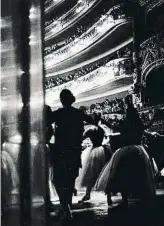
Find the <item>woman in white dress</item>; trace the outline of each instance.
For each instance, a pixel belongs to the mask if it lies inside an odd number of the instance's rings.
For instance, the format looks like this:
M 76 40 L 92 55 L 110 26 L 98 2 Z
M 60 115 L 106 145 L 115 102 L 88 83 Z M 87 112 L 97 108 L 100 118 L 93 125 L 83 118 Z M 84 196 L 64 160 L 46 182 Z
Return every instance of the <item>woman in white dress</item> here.
M 85 187 L 86 189 L 86 193 L 84 197 L 78 202 L 83 202 L 89 200 L 90 198 L 91 191 L 95 184 L 99 175 L 105 164 L 106 163 L 105 148 L 102 144 L 104 137 L 104 130 L 97 124 L 100 120 L 100 116 L 96 114 L 94 116 L 95 125 L 91 126 L 88 130 L 85 131 L 84 135 L 84 139 L 86 138 L 90 138 L 92 145 L 84 150 L 82 154 L 82 169 L 80 170 L 79 177 L 77 180 L 79 184 L 79 187 Z M 110 148 L 106 151 L 110 152 Z
M 96 190 L 100 191 L 104 190 L 108 197 L 108 204 L 113 204 L 110 196 L 111 192 L 121 192 L 123 201 L 127 203 L 128 197 L 132 196 L 136 198 L 145 199 L 149 199 L 155 195 L 155 184 L 153 168 L 149 157 L 141 142 L 144 130 L 144 126 L 141 121 L 138 114 L 137 110 L 129 102 L 128 107 L 126 114 L 126 118 L 120 128 L 121 138 L 121 147 L 113 155 L 110 161 L 106 165 L 102 171 L 97 181 L 96 186 Z

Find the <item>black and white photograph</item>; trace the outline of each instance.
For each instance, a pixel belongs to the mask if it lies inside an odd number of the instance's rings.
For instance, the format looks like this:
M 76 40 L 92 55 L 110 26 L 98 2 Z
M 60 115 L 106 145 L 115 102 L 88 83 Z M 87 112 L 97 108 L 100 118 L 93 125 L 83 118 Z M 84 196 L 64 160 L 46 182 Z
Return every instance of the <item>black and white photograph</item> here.
M 1 0 L 1 15 L 0 19 L 1 37 L 1 144 L 1 226 L 164 226 L 164 0 Z

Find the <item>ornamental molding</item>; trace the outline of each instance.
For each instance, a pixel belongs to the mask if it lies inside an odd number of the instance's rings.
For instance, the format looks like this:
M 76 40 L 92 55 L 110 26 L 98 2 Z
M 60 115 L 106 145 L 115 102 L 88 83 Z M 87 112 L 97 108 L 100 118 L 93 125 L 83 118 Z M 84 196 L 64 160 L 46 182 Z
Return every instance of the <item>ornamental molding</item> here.
M 164 33 L 163 33 L 152 37 L 143 42 L 140 46 L 140 50 L 141 66 L 141 84 L 145 85 L 146 81 L 147 74 L 156 67 L 163 66 L 164 64 Z
M 146 86 L 146 81 L 147 77 L 151 71 L 155 69 L 156 68 L 158 68 L 164 66 L 164 59 L 159 59 L 161 60 L 158 60 L 152 63 L 148 66 L 144 72 L 145 73 L 141 75 L 141 82 L 144 87 Z

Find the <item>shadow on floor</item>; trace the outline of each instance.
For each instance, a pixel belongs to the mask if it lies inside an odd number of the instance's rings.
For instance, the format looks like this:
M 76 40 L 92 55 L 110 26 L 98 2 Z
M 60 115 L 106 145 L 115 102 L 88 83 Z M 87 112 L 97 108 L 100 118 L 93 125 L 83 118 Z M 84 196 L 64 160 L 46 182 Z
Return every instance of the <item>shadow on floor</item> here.
M 159 193 L 159 195 L 150 203 L 147 202 L 145 203 L 137 201 L 132 201 L 127 205 L 120 204 L 120 198 L 115 196 L 114 202 L 118 204 L 118 205 L 108 209 L 107 206 L 106 197 L 102 194 L 94 193 L 90 202 L 80 204 L 75 201 L 72 208 L 73 220 L 69 221 L 61 221 L 57 215 L 54 214 L 59 207 L 59 203 L 55 205 L 55 210 L 50 214 L 48 218 L 48 222 L 45 222 L 45 216 L 44 207 L 43 203 L 37 203 L 37 205 L 34 205 L 32 210 L 33 212 L 33 222 L 32 226 L 94 226 L 154 226 L 164 226 L 164 197 L 163 193 Z M 20 224 L 19 215 L 19 206 L 14 205 L 6 208 L 4 218 L 2 222 L 2 226 L 25 226 Z M 77 201 L 79 198 L 77 196 Z

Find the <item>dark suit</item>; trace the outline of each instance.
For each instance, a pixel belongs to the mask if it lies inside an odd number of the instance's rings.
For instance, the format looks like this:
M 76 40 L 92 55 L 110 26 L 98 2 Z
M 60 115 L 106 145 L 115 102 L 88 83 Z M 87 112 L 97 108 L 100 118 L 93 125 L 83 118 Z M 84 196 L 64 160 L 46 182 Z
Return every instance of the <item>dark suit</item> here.
M 55 138 L 55 143 L 53 155 L 54 175 L 54 182 L 61 204 L 71 204 L 72 200 L 72 194 L 75 182 L 75 180 L 78 175 L 79 169 L 81 166 L 81 145 L 83 137 L 84 127 L 84 121 L 90 122 L 92 119 L 81 111 L 73 107 L 68 107 L 66 108 L 61 108 L 56 111 L 52 112 L 52 123 L 54 122 L 56 123 Z

